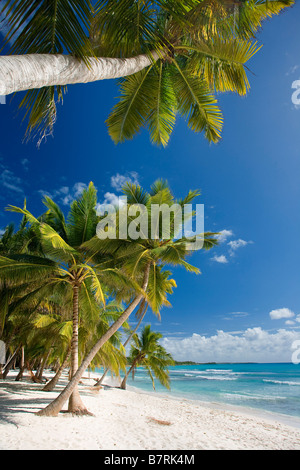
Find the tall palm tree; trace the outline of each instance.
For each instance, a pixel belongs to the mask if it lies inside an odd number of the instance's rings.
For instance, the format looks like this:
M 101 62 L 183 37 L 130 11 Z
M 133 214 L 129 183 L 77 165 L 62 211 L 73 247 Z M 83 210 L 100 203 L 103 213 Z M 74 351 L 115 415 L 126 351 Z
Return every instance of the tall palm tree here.
M 257 50 L 253 38 L 265 19 L 279 13 L 285 8 L 293 4 L 294 0 L 243 0 L 235 2 L 228 0 L 158 0 L 154 1 L 108 0 L 62 0 L 58 1 L 34 0 L 6 0 L 2 12 L 6 19 L 8 30 L 6 37 L 10 55 L 0 56 L 0 96 L 24 90 L 28 91 L 21 103 L 29 114 L 29 132 L 36 127 L 41 129 L 41 135 L 52 130 L 56 117 L 56 100 L 61 101 L 67 85 L 128 76 L 141 72 L 122 84 L 122 99 L 108 121 L 111 136 L 118 141 L 130 137 L 143 125 L 148 125 L 152 140 L 165 145 L 173 128 L 177 111 L 188 119 L 189 126 L 196 131 L 204 130 L 208 139 L 214 141 L 219 140 L 222 124 L 221 113 L 217 107 L 213 91 L 234 91 L 244 94 L 249 84 L 245 74 L 245 64 Z
M 155 386 L 153 374 L 160 382 L 164 386 L 169 389 L 170 385 L 169 376 L 167 366 L 174 365 L 174 361 L 171 355 L 160 345 L 159 341 L 162 337 L 162 334 L 157 332 L 152 331 L 150 325 L 146 325 L 142 331 L 140 337 L 136 334 L 133 337 L 133 344 L 130 351 L 129 360 L 131 364 L 121 384 L 121 389 L 126 389 L 126 383 L 129 375 L 132 373 L 134 378 L 134 372 L 137 367 L 141 366 L 146 369 L 147 372 L 151 379 L 153 388 L 155 390 Z
M 76 387 L 82 375 L 100 349 L 123 324 L 135 310 L 143 298 L 146 298 L 153 311 L 157 311 L 158 305 L 155 293 L 157 284 L 156 279 L 157 266 L 166 267 L 167 265 L 180 266 L 194 273 L 200 273 L 199 269 L 188 263 L 185 259 L 190 253 L 190 238 L 173 239 L 177 227 L 174 220 L 171 225 L 171 234 L 167 240 L 163 238 L 165 233 L 161 229 L 157 231 L 158 237 L 154 239 L 150 238 L 136 239 L 131 238 L 123 239 L 101 239 L 96 236 L 85 243 L 86 256 L 95 264 L 100 263 L 103 270 L 107 266 L 114 266 L 114 269 L 121 269 L 132 282 L 139 286 L 128 298 L 128 290 L 125 290 L 128 302 L 124 311 L 96 343 L 85 357 L 72 379 L 58 397 L 44 409 L 37 413 L 41 415 L 56 416 L 60 411 Z M 161 203 L 172 205 L 176 201 L 169 188 L 167 182 L 158 181 L 152 185 L 150 193 L 145 192 L 140 186 L 126 184 L 123 190 L 128 196 L 128 207 L 135 206 L 138 202 L 144 205 L 150 218 L 152 206 Z M 213 234 L 209 232 L 201 235 L 204 249 L 209 249 L 218 243 Z M 193 200 L 200 192 L 191 190 L 186 197 L 177 203 L 183 206 Z M 121 285 L 116 285 L 116 295 L 125 295 Z M 151 276 L 153 286 L 152 290 L 148 290 Z M 130 216 L 127 223 L 131 223 Z
M 79 198 L 72 203 L 67 221 L 63 213 L 57 204 L 46 196 L 44 202 L 48 210 L 40 218 L 36 218 L 25 208 L 10 206 L 10 210 L 22 214 L 33 228 L 42 247 L 43 256 L 32 256 L 27 254 L 9 255 L 0 258 L 1 275 L 2 279 L 19 280 L 29 279 L 30 281 L 40 279 L 40 285 L 38 289 L 39 295 L 44 295 L 54 291 L 62 296 L 66 303 L 70 297 L 72 301 L 72 321 L 73 329 L 71 349 L 71 370 L 73 376 L 78 368 L 78 341 L 79 319 L 79 307 L 87 311 L 94 320 L 99 317 L 101 305 L 105 305 L 105 288 L 102 281 L 109 269 L 101 270 L 101 266 L 95 267 L 91 261 L 87 259 L 83 246 L 95 233 L 98 220 L 95 207 L 97 203 L 95 186 L 91 183 L 87 189 L 83 191 Z M 69 400 L 69 411 L 76 413 L 88 413 L 81 399 L 76 386 Z M 36 297 L 37 292 L 31 294 Z

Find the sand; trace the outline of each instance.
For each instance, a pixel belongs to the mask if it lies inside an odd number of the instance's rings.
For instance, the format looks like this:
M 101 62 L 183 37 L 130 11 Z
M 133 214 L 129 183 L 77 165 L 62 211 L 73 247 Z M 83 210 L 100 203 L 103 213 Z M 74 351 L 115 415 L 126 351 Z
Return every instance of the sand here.
M 274 417 L 268 418 L 248 413 L 243 409 L 223 409 L 212 404 L 203 404 L 183 399 L 173 399 L 167 396 L 141 392 L 131 389 L 125 391 L 106 385 L 97 393 L 90 391 L 95 380 L 86 378 L 80 385 L 80 392 L 85 404 L 94 415 L 81 417 L 62 413 L 57 417 L 39 417 L 34 414 L 55 398 L 65 382 L 65 376 L 54 392 L 42 392 L 42 385 L 31 383 L 28 376 L 21 382 L 15 382 L 12 374 L 4 381 L 0 380 L 0 450 L 7 450 L 227 450 L 300 450 L 300 427 L 286 425 Z

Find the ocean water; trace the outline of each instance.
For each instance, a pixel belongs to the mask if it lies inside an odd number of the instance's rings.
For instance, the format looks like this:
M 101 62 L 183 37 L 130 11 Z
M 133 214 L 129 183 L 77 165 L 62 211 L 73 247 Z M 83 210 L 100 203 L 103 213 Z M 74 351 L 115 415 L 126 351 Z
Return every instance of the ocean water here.
M 245 407 L 254 410 L 262 410 L 268 413 L 274 413 L 288 417 L 294 417 L 300 424 L 300 365 L 289 363 L 272 364 L 223 364 L 183 365 L 170 367 L 171 391 L 167 390 L 155 381 L 156 392 L 166 394 L 175 398 L 183 398 L 205 402 Z M 151 380 L 144 369 L 138 367 L 133 381 L 130 376 L 126 384 L 146 391 L 153 391 Z

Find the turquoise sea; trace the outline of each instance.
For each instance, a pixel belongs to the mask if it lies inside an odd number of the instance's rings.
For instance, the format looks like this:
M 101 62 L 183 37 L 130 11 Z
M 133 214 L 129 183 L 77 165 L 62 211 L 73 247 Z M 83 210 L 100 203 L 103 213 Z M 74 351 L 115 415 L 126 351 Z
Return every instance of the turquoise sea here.
M 268 364 L 238 364 L 218 364 L 186 365 L 174 366 L 169 369 L 171 381 L 171 392 L 167 390 L 155 381 L 156 392 L 166 394 L 175 398 L 183 398 L 213 403 L 247 407 L 253 410 L 258 410 L 270 413 L 274 413 L 293 418 L 300 422 L 300 365 L 290 363 Z M 146 391 L 153 391 L 151 381 L 144 369 L 138 368 L 135 374 L 134 382 L 130 376 L 126 384 Z

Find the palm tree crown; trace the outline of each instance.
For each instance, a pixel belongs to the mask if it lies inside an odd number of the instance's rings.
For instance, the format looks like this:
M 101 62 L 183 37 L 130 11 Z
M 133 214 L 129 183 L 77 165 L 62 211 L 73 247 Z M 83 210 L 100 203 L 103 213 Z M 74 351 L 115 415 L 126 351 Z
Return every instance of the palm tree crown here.
M 107 121 L 110 135 L 116 143 L 131 138 L 143 127 L 148 127 L 152 142 L 166 146 L 174 127 L 177 114 L 184 117 L 192 131 L 204 133 L 209 142 L 217 142 L 221 136 L 223 117 L 217 105 L 216 92 L 232 91 L 244 95 L 250 87 L 246 73 L 246 64 L 259 49 L 254 38 L 264 20 L 281 12 L 285 8 L 294 4 L 294 0 L 242 0 L 234 2 L 227 0 L 158 0 L 154 1 L 100 0 L 93 2 L 89 0 L 64 0 L 51 2 L 44 0 L 6 0 L 2 10 L 5 15 L 9 30 L 6 39 L 7 46 L 11 44 L 9 54 L 32 55 L 30 60 L 35 61 L 34 55 L 40 55 L 41 63 L 40 76 L 48 55 L 66 55 L 73 56 L 86 65 L 85 71 L 97 64 L 93 58 L 111 58 L 110 65 L 122 60 L 147 54 L 149 58 L 136 75 L 132 69 L 118 76 L 133 75 L 121 80 L 120 86 L 121 94 L 120 100 L 113 110 Z M 28 135 L 34 129 L 40 129 L 42 137 L 52 131 L 56 116 L 56 102 L 62 100 L 67 83 L 61 80 L 55 84 L 30 87 L 21 103 L 29 116 Z M 63 75 L 67 66 L 76 69 L 81 63 L 74 61 L 69 66 L 63 65 Z M 13 61 L 10 57 L 11 73 L 17 75 Z M 80 74 L 76 83 L 86 82 Z M 93 73 L 88 80 L 104 78 L 100 76 L 93 78 Z M 5 76 L 0 77 L 0 85 Z

